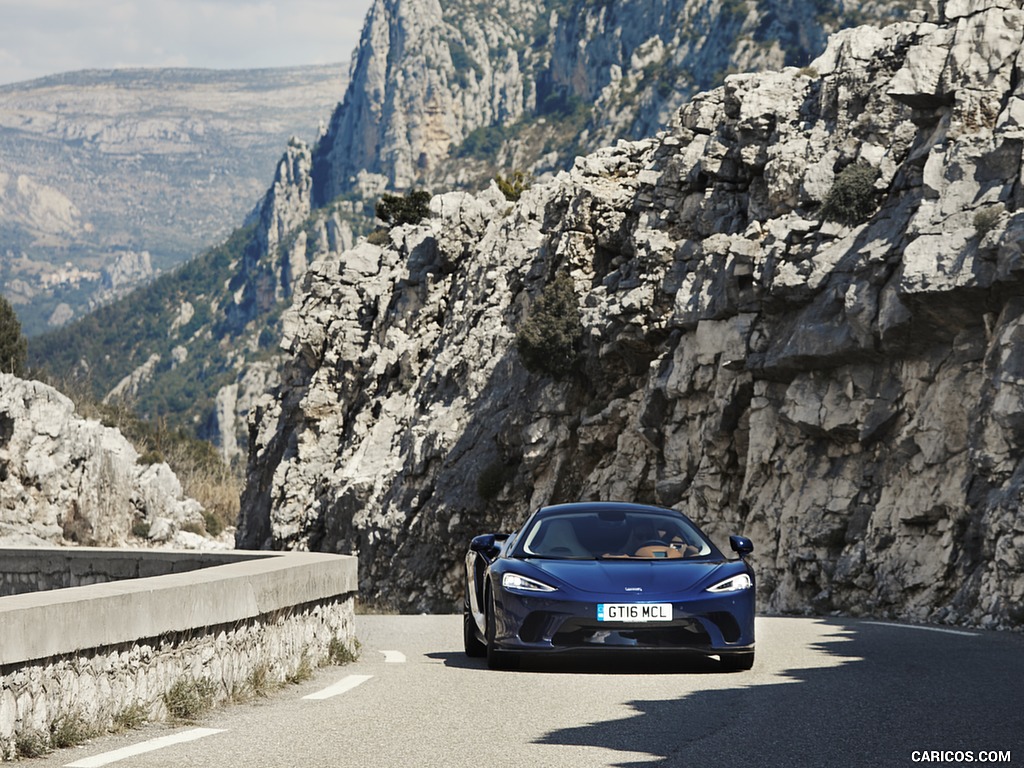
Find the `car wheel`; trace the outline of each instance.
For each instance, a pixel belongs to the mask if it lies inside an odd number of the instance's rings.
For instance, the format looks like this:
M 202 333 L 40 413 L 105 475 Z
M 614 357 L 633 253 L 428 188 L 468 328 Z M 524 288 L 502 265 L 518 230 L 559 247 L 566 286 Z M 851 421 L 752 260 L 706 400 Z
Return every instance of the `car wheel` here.
M 488 667 L 493 670 L 513 669 L 517 666 L 517 657 L 509 652 L 498 649 L 495 642 L 496 628 L 496 623 L 493 597 L 489 595 L 486 604 L 486 652 Z
M 749 670 L 753 667 L 755 656 L 754 652 L 747 653 L 725 654 L 720 655 L 721 664 L 726 671 L 744 671 Z
M 479 658 L 484 657 L 487 653 L 487 649 L 484 643 L 479 640 L 476 633 L 476 624 L 471 612 L 469 596 L 469 586 L 467 582 L 467 590 L 464 602 L 464 650 L 466 655 L 470 657 Z

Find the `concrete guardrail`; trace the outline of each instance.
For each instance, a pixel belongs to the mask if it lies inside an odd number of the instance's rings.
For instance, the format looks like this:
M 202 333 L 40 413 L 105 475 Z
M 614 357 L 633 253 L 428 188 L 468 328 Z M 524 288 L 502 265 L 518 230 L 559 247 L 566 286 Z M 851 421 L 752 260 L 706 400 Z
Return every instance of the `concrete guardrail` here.
M 301 552 L 186 552 L 76 548 L 0 549 L 0 596 L 0 628 L 0 760 L 16 756 L 20 738 L 45 738 L 62 719 L 72 718 L 94 731 L 110 727 L 127 708 L 142 709 L 151 720 L 168 716 L 166 695 L 176 684 L 202 682 L 214 701 L 238 698 L 254 678 L 284 681 L 302 668 L 321 663 L 340 647 L 351 648 L 357 576 L 355 557 Z M 25 592 L 31 586 L 48 591 Z

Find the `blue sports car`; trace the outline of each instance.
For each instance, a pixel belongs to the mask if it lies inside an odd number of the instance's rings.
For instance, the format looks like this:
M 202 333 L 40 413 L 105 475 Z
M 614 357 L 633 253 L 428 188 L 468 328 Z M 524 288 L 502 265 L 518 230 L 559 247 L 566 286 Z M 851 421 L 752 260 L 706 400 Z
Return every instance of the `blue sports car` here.
M 613 502 L 585 502 L 545 507 L 533 513 L 520 530 L 509 535 L 490 534 L 474 537 L 467 553 L 464 610 L 464 647 L 468 656 L 486 657 L 491 669 L 514 666 L 521 654 L 572 651 L 686 651 L 718 656 L 725 670 L 750 670 L 754 660 L 755 573 L 744 558 L 754 550 L 751 541 L 738 535 L 729 538 L 738 559 L 729 559 L 681 512 L 657 507 Z

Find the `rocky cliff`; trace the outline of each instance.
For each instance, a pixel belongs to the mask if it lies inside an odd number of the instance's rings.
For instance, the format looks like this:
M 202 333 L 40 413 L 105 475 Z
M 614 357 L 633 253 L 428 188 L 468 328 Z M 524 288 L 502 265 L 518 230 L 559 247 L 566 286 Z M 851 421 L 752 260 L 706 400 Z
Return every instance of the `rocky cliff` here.
M 889 19 L 926 4 L 912 0 L 829 4 L 803 0 L 631 0 L 615 3 L 594 3 L 587 0 L 497 0 L 488 4 L 458 0 L 376 0 L 368 15 L 350 74 L 350 85 L 316 151 L 314 161 L 314 200 L 323 206 L 341 194 L 365 194 L 367 179 L 375 177 L 397 190 L 419 185 L 437 189 L 476 185 L 482 179 L 519 169 L 537 177 L 568 166 L 576 154 L 628 138 L 646 137 L 669 122 L 676 109 L 699 89 L 720 83 L 726 73 L 804 65 L 823 50 L 827 34 L 858 19 Z
M 244 452 L 246 410 L 256 387 L 277 379 L 272 349 L 280 335 L 279 316 L 309 263 L 322 255 L 347 249 L 355 237 L 372 229 L 375 204 L 387 189 L 427 183 L 435 188 L 480 190 L 497 173 L 508 175 L 520 169 L 539 179 L 570 165 L 576 154 L 626 135 L 641 136 L 662 125 L 699 86 L 720 81 L 727 71 L 807 62 L 820 52 L 826 33 L 864 15 L 885 19 L 909 12 L 920 0 L 886 0 L 828 5 L 812 0 L 668 0 L 594 4 L 580 0 L 500 0 L 496 3 L 425 0 L 380 0 L 371 7 L 351 69 L 349 86 L 325 133 L 312 148 L 301 140 L 289 141 L 271 186 L 239 232 L 186 267 L 114 305 L 37 340 L 30 348 L 31 363 L 63 377 L 79 375 L 99 398 L 127 394 L 141 414 L 164 417 L 217 442 L 226 458 Z M 57 305 L 50 319 L 66 321 L 73 307 Z
M 411 610 L 451 610 L 461 596 L 461 557 L 471 534 L 514 527 L 539 503 L 613 497 L 683 508 L 719 541 L 737 531 L 754 538 L 762 606 L 767 610 L 847 613 L 995 627 L 1019 627 L 1024 619 L 1024 519 L 1018 509 L 1024 484 L 1024 361 L 1017 347 L 1024 328 L 1021 193 L 1024 97 L 1020 74 L 1024 15 L 1019 0 L 994 0 L 981 4 L 950 1 L 927 18 L 839 32 L 809 67 L 738 76 L 686 103 L 673 130 L 598 151 L 511 204 L 494 187 L 481 194 L 450 193 L 433 198 L 428 222 L 392 229 L 389 243 L 331 253 L 313 263 L 285 323 L 283 384 L 255 406 L 239 545 L 358 552 L 364 597 Z M 514 339 L 557 276 L 570 276 L 581 327 L 575 365 L 556 378 L 524 368 Z
M 0 373 L 0 546 L 75 544 L 98 546 L 143 546 L 157 544 L 186 548 L 208 548 L 223 546 L 196 532 L 203 529 L 202 507 L 197 501 L 184 497 L 179 481 L 165 463 L 143 464 L 135 448 L 116 430 L 77 416 L 72 401 L 47 385 Z

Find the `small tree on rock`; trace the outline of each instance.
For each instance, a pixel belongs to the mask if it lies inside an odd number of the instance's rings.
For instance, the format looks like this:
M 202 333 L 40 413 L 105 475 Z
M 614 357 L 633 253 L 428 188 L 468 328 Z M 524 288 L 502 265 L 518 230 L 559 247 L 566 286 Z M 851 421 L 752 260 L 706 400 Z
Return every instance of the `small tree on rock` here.
M 0 373 L 12 373 L 17 376 L 23 376 L 27 355 L 27 342 L 21 332 L 21 326 L 13 307 L 4 297 L 0 295 Z
M 388 226 L 397 226 L 405 224 L 417 224 L 429 215 L 430 193 L 422 190 L 413 190 L 403 196 L 384 194 L 376 206 L 375 215 Z
M 495 181 L 499 189 L 508 201 L 513 202 L 518 201 L 524 192 L 530 188 L 531 184 L 525 173 L 520 170 L 516 170 L 509 177 L 505 177 L 499 174 L 495 177 Z
M 856 226 L 867 220 L 876 208 L 876 193 L 874 185 L 879 176 L 878 168 L 862 163 L 856 163 L 846 167 L 837 175 L 822 207 L 822 214 L 825 219 L 849 226 Z

